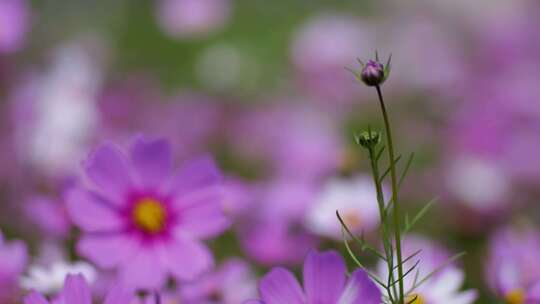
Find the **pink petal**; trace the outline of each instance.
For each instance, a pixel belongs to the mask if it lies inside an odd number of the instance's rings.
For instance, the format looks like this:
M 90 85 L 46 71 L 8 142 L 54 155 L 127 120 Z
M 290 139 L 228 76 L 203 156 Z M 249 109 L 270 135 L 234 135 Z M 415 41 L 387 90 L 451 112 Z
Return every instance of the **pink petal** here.
M 159 256 L 152 244 L 139 249 L 135 256 L 125 263 L 122 266 L 119 273 L 120 281 L 127 286 L 142 289 L 153 290 L 160 289 L 165 284 L 167 277 L 167 271 L 161 267 L 159 260 Z
M 359 269 L 352 273 L 348 282 L 337 304 L 380 304 L 382 299 L 380 290 L 373 282 L 363 270 Z
M 213 265 L 213 258 L 209 249 L 199 242 L 188 238 L 177 238 L 173 243 L 167 244 L 160 248 L 160 257 L 162 265 L 177 278 L 183 280 L 193 280 L 210 269 Z
M 133 303 L 134 298 L 134 294 L 133 290 L 121 285 L 117 285 L 112 287 L 110 291 L 108 292 L 103 304 L 128 304 Z
M 198 190 L 202 188 L 219 184 L 222 179 L 221 173 L 216 164 L 210 156 L 202 156 L 186 162 L 186 164 L 173 178 L 171 182 L 170 189 L 171 192 L 178 195 L 183 195 L 195 190 Z
M 262 300 L 267 304 L 301 304 L 305 303 L 303 292 L 298 282 L 290 271 L 279 267 L 275 268 L 262 278 L 259 287 Z
M 93 232 L 100 231 L 109 231 L 121 229 L 124 225 L 124 220 L 117 212 L 112 205 L 96 194 L 78 188 L 67 191 L 66 198 L 67 210 L 73 222 L 85 231 Z
M 308 303 L 336 303 L 340 296 L 345 284 L 346 274 L 346 267 L 342 257 L 336 251 L 330 251 L 319 253 L 313 250 L 307 257 L 305 261 L 303 274 L 304 280 L 304 286 Z
M 132 162 L 138 176 L 139 181 L 143 186 L 150 187 L 155 187 L 163 184 L 170 177 L 172 168 L 172 157 L 171 148 L 169 142 L 164 139 L 148 139 L 141 137 L 137 137 L 132 145 L 130 153 Z
M 100 146 L 93 152 L 85 163 L 85 172 L 89 179 L 97 186 L 98 190 L 111 199 L 111 201 L 119 206 L 125 204 L 124 196 L 129 190 L 131 183 L 131 175 L 127 160 L 121 151 L 117 147 L 110 143 L 105 143 Z
M 65 303 L 76 304 L 92 304 L 92 299 L 90 289 L 87 283 L 82 275 L 67 275 L 62 292 L 62 296 Z
M 224 215 L 221 204 L 222 192 L 216 187 L 209 189 L 186 196 L 180 198 L 175 201 L 175 205 L 179 219 L 179 223 L 175 230 L 175 234 L 188 235 L 198 238 L 206 238 L 215 237 L 227 229 L 230 224 L 229 219 Z
M 24 298 L 24 304 L 49 304 L 49 303 L 42 295 L 35 291 L 32 291 L 30 294 L 25 297 Z
M 118 265 L 130 258 L 138 251 L 140 246 L 136 240 L 130 236 L 119 233 L 109 234 L 87 234 L 80 239 L 77 245 L 77 250 L 79 254 L 87 258 L 101 267 L 106 268 L 110 268 Z

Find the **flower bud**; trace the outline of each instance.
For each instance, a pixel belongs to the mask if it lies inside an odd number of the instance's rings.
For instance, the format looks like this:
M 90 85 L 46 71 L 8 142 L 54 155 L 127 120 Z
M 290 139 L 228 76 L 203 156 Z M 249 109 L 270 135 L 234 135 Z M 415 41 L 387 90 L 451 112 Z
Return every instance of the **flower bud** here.
M 367 149 L 370 149 L 376 146 L 380 142 L 381 138 L 380 134 L 379 132 L 371 131 L 364 131 L 355 137 L 358 144 Z
M 364 66 L 361 73 L 361 79 L 366 85 L 371 86 L 377 86 L 383 83 L 386 78 L 385 75 L 385 70 L 384 66 L 380 62 L 373 60 L 368 60 Z

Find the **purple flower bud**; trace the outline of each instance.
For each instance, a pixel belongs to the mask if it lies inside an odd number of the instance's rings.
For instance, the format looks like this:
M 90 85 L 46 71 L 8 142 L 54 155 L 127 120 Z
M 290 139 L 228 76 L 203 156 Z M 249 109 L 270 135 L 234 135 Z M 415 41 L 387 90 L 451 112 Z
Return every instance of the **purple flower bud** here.
M 364 66 L 361 73 L 361 78 L 364 83 L 369 86 L 375 86 L 379 85 L 384 82 L 385 78 L 385 69 L 383 65 L 377 61 L 373 60 L 368 60 Z

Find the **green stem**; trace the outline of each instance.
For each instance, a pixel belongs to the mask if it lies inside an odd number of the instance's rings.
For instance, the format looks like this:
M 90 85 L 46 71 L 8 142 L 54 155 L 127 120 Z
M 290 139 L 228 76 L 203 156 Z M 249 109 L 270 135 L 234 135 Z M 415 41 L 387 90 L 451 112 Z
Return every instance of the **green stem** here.
M 380 177 L 377 159 L 375 158 L 375 154 L 372 147 L 368 149 L 371 167 L 372 169 L 372 175 L 376 189 L 377 199 L 382 230 L 383 241 L 383 245 L 384 249 L 389 272 L 387 289 L 389 298 L 393 303 L 393 295 L 397 294 L 395 287 L 395 283 L 392 287 L 393 289 L 393 294 L 391 292 L 390 288 L 390 284 L 394 281 L 394 274 L 393 269 L 394 269 L 392 252 L 392 248 L 388 232 L 389 230 L 387 226 L 386 215 L 385 200 Z
M 392 190 L 393 216 L 395 239 L 398 272 L 399 290 L 399 303 L 404 304 L 405 294 L 404 296 L 403 275 L 402 255 L 401 248 L 401 239 L 400 210 L 399 211 L 400 206 L 398 202 L 398 190 L 397 175 L 394 160 L 395 159 L 391 129 L 385 105 L 380 86 L 376 86 L 376 88 L 383 117 L 384 121 L 388 151 L 390 162 L 390 170 Z

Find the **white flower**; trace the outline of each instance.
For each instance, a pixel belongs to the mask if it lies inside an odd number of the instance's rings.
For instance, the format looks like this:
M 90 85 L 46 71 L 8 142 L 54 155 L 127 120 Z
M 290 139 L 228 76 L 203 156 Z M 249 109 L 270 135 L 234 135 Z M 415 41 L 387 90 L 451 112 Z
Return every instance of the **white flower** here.
M 96 269 L 88 263 L 82 262 L 78 262 L 70 263 L 66 261 L 58 261 L 51 264 L 50 267 L 35 265 L 29 267 L 28 275 L 21 277 L 20 283 L 23 288 L 30 290 L 32 289 L 45 294 L 50 294 L 58 292 L 62 289 L 66 275 L 71 274 L 82 274 L 89 283 L 91 283 L 95 281 L 97 274 Z
M 468 206 L 479 211 L 488 211 L 494 208 L 498 208 L 505 203 L 510 189 L 510 183 L 504 172 L 497 163 L 485 159 L 474 157 L 463 157 L 455 160 L 450 169 L 447 182 L 450 192 Z
M 439 270 L 438 269 L 446 263 L 450 257 L 449 253 L 445 249 L 440 247 L 428 240 L 418 236 L 408 235 L 402 243 L 403 252 L 403 260 L 416 253 L 414 257 L 405 262 L 403 271 L 406 272 L 413 267 L 417 261 L 421 261 L 404 279 L 404 286 L 405 292 L 411 291 L 412 287 L 423 279 L 435 270 L 438 270 L 426 281 L 421 284 L 408 295 L 407 300 L 411 301 L 416 298 L 411 304 L 471 304 L 476 300 L 477 296 L 476 290 L 460 291 L 465 279 L 464 272 L 455 265 L 451 264 Z M 382 261 L 377 266 L 377 272 L 384 282 L 386 280 L 388 272 L 387 264 Z M 398 274 L 396 268 L 395 270 L 395 278 Z
M 362 175 L 349 179 L 336 179 L 332 180 L 326 185 L 308 212 L 306 222 L 307 227 L 313 232 L 317 234 L 337 239 L 341 239 L 342 235 L 341 225 L 337 219 L 336 214 L 337 209 L 350 230 L 354 232 L 368 231 L 376 228 L 379 222 L 379 213 L 375 188 L 372 178 L 366 175 Z M 388 198 L 388 192 L 385 197 Z

